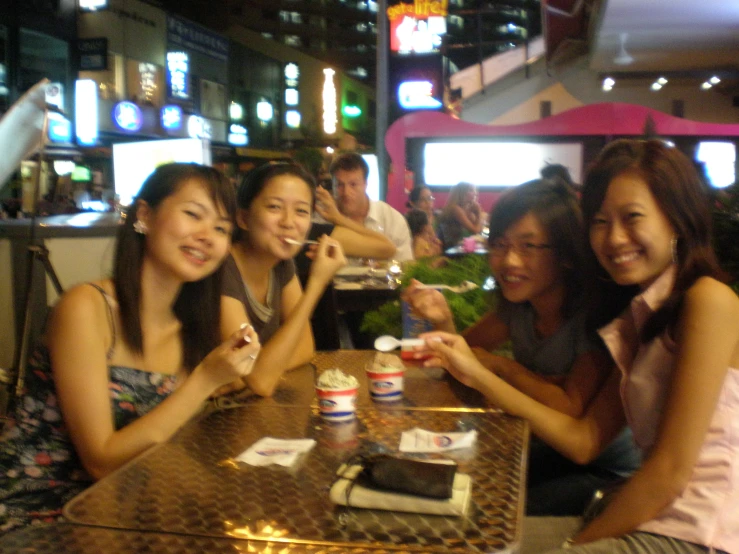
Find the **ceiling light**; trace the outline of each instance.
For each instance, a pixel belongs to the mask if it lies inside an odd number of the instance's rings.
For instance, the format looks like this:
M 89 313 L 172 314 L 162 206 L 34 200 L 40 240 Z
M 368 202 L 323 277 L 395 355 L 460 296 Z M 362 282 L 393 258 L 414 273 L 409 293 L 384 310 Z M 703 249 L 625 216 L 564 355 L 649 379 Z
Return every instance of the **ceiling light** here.
M 634 58 L 627 52 L 625 48 L 625 44 L 628 34 L 626 33 L 620 33 L 620 45 L 618 53 L 614 58 L 612 62 L 618 65 L 628 65 L 634 62 Z
M 707 81 L 701 84 L 701 89 L 706 90 L 712 88 L 712 84 L 709 82 Z
M 657 79 L 657 83 L 661 84 L 659 85 L 664 85 L 668 82 L 666 78 L 662 77 L 660 77 Z
M 711 84 L 715 85 L 721 82 L 721 80 L 719 77 L 715 76 L 714 76 L 710 78 L 709 81 Z
M 650 86 L 651 90 L 656 91 L 660 90 L 662 87 L 662 86 L 659 82 L 655 82 Z
M 609 77 L 608 77 L 603 80 L 602 89 L 603 91 L 607 92 L 611 90 L 615 84 L 615 80 Z

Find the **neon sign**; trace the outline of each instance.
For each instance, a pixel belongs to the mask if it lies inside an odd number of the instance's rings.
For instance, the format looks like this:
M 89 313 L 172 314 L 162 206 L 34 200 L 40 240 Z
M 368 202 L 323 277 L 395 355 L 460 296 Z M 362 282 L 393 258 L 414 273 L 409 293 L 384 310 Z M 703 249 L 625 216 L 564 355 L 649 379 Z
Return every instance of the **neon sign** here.
M 189 57 L 187 53 L 183 52 L 169 52 L 167 55 L 167 65 L 168 83 L 170 91 L 170 96 L 175 98 L 188 99 L 189 97 L 188 85 Z
M 427 109 L 438 109 L 442 107 L 442 102 L 433 97 L 433 84 L 429 81 L 403 81 L 398 88 L 398 101 L 401 107 L 406 110 Z
M 231 144 L 237 146 L 244 146 L 248 144 L 249 140 L 248 134 L 248 130 L 244 126 L 237 124 L 231 124 L 229 128 L 228 141 Z
M 326 67 L 323 71 L 325 77 L 322 94 L 323 104 L 323 129 L 326 134 L 332 134 L 336 133 L 338 120 L 337 111 L 337 97 L 334 81 L 335 70 Z
M 183 112 L 181 107 L 176 105 L 164 105 L 160 112 L 160 118 L 162 127 L 167 130 L 176 130 L 181 129 L 183 117 Z
M 141 129 L 143 122 L 143 116 L 141 110 L 136 104 L 126 101 L 117 103 L 113 110 L 113 119 L 118 127 L 125 131 L 134 132 Z
M 257 118 L 261 121 L 266 123 L 272 120 L 274 111 L 271 103 L 266 100 L 262 100 L 257 103 Z
M 188 120 L 187 127 L 188 134 L 191 138 L 210 139 L 212 138 L 212 128 L 209 122 L 200 116 L 191 115 Z
M 98 134 L 98 96 L 97 83 L 89 79 L 77 80 L 75 84 L 75 130 L 78 143 L 84 145 L 93 145 L 97 142 Z
M 286 121 L 287 126 L 291 128 L 299 128 L 301 120 L 301 114 L 296 110 L 288 110 L 285 115 Z
M 65 143 L 70 141 L 72 137 L 72 127 L 70 121 L 60 114 L 53 112 L 49 112 L 48 117 L 48 137 L 51 142 L 61 142 Z

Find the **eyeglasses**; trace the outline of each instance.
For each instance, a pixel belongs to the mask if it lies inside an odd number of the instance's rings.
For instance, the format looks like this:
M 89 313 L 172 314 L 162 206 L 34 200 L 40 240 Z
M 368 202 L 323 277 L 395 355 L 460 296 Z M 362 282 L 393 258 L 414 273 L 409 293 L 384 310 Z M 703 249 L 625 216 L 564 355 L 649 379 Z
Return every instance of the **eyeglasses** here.
M 522 258 L 529 258 L 533 257 L 543 250 L 547 250 L 552 248 L 551 244 L 539 243 L 539 244 L 527 241 L 525 242 L 510 242 L 501 239 L 493 241 L 490 245 L 489 250 L 492 257 L 504 257 L 511 249 L 515 252 Z
M 435 197 L 433 196 L 429 196 L 427 197 L 423 197 L 419 198 L 419 202 L 428 201 L 432 202 L 435 201 Z

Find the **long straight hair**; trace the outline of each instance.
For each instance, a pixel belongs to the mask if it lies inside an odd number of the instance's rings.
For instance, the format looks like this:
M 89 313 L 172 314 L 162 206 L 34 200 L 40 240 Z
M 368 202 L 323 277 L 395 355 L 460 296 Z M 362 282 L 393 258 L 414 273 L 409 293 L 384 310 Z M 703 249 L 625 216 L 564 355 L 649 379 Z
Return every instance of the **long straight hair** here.
M 599 211 L 611 181 L 621 174 L 633 172 L 644 180 L 660 208 L 676 231 L 676 281 L 668 298 L 646 323 L 641 339 L 646 342 L 660 334 L 676 322 L 685 292 L 703 275 L 724 281 L 726 276 L 721 269 L 712 246 L 712 220 L 708 198 L 701 180 L 690 160 L 676 148 L 670 146 L 659 140 L 620 139 L 608 145 L 601 153 L 587 174 L 582 193 L 582 204 L 586 225 L 589 230 L 595 214 Z M 636 286 L 618 286 L 595 260 L 595 254 L 589 248 L 590 266 L 597 271 L 589 281 L 600 289 L 597 324 L 604 324 L 618 315 L 639 290 Z
M 142 270 L 146 247 L 146 236 L 134 230 L 138 201 L 145 201 L 154 212 L 164 199 L 175 193 L 187 181 L 196 180 L 208 191 L 215 205 L 224 210 L 231 221 L 235 221 L 236 203 L 234 187 L 220 172 L 213 168 L 196 164 L 172 163 L 160 166 L 147 178 L 137 196 L 127 210 L 125 220 L 118 233 L 113 274 L 113 281 L 120 312 L 123 340 L 136 353 L 143 354 L 143 341 L 140 310 Z M 198 281 L 184 283 L 173 307 L 174 314 L 182 324 L 183 365 L 189 372 L 212 350 L 220 343 L 220 303 L 222 271 L 220 266 L 214 273 Z

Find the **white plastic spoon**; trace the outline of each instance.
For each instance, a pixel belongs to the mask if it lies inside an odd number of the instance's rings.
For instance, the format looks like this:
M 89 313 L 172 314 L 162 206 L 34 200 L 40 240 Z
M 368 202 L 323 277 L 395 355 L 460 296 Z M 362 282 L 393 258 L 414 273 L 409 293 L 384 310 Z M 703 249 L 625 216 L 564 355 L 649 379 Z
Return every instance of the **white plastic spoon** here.
M 478 288 L 478 285 L 473 282 L 469 281 L 464 281 L 457 286 L 446 285 L 444 284 L 422 284 L 418 285 L 418 289 L 433 289 L 440 290 L 445 289 L 455 293 L 464 293 Z
M 426 343 L 424 339 L 398 339 L 390 335 L 384 335 L 375 339 L 374 344 L 375 349 L 382 352 L 388 352 L 404 346 L 409 347 L 421 346 Z
M 304 241 L 297 240 L 290 238 L 286 238 L 283 240 L 289 244 L 295 245 L 299 245 L 301 246 L 305 244 L 318 244 L 318 242 L 313 240 L 302 240 Z

